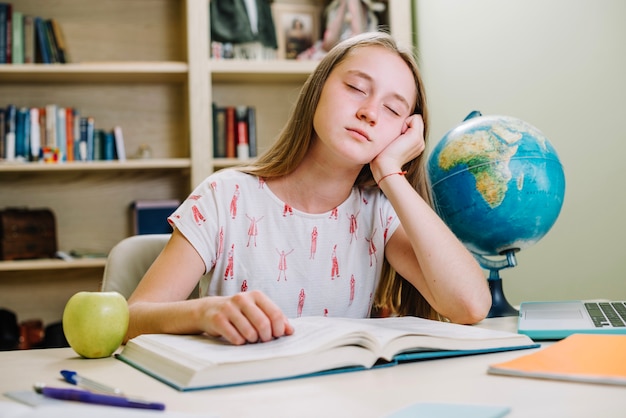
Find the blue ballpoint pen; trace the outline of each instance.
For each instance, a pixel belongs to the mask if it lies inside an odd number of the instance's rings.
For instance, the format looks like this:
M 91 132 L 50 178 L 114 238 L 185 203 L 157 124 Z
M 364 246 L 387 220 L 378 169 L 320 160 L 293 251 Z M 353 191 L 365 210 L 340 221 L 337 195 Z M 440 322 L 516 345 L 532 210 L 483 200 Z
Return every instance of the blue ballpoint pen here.
M 66 382 L 82 387 L 89 390 L 113 395 L 122 396 L 124 395 L 121 389 L 111 387 L 87 378 L 79 375 L 77 372 L 69 370 L 61 370 L 60 372 Z
M 83 390 L 48 387 L 37 383 L 34 387 L 35 391 L 42 394 L 47 397 L 56 399 L 74 401 L 93 404 L 132 408 L 148 409 L 155 410 L 164 410 L 165 406 L 163 403 L 151 402 L 118 396 L 99 394 Z

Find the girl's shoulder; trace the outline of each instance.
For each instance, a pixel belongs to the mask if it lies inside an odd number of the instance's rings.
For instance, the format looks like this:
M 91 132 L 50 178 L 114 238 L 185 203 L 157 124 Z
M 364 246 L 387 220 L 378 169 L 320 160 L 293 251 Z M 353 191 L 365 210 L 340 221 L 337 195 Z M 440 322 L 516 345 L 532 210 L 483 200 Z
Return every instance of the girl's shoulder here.
M 246 173 L 236 169 L 229 168 L 217 171 L 208 176 L 204 181 L 205 184 L 211 187 L 215 187 L 220 184 L 228 185 L 228 184 L 244 186 L 245 185 L 257 185 L 263 182 L 263 180 L 254 175 Z

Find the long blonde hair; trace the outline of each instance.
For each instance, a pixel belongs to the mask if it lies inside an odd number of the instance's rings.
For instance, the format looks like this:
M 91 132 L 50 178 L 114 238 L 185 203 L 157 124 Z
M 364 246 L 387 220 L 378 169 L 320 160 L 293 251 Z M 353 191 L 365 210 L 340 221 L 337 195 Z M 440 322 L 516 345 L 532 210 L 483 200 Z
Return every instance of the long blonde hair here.
M 413 114 L 421 114 L 424 121 L 424 138 L 428 133 L 428 116 L 426 106 L 425 92 L 418 67 L 414 57 L 410 51 L 401 49 L 389 34 L 382 32 L 365 32 L 343 41 L 333 48 L 320 62 L 304 84 L 289 118 L 273 145 L 250 165 L 239 167 L 240 170 L 266 179 L 284 176 L 294 171 L 304 158 L 314 136 L 313 119 L 324 84 L 334 68 L 349 56 L 351 52 L 359 48 L 379 46 L 395 53 L 403 59 L 413 74 L 417 91 Z M 374 300 L 374 309 L 390 315 L 414 315 L 431 318 L 439 317 L 419 292 L 398 274 L 393 269 L 385 258 L 383 265 L 381 279 Z M 424 153 L 403 166 L 407 179 L 426 202 L 432 205 L 431 196 L 425 169 L 426 162 Z M 355 180 L 354 187 L 376 187 L 369 165 L 365 165 Z

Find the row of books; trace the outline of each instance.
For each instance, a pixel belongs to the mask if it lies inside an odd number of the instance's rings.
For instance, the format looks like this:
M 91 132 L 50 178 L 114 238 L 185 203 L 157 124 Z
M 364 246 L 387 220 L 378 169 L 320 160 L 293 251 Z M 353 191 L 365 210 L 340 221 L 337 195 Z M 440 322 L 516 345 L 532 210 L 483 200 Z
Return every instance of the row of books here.
M 81 116 L 77 109 L 70 107 L 62 107 L 55 104 L 50 104 L 43 107 L 20 107 L 10 104 L 4 108 L 0 108 L 0 159 L 9 162 L 33 162 L 37 161 L 50 162 L 92 161 L 105 160 L 126 160 L 122 129 L 118 126 L 110 130 L 97 128 L 94 117 L 88 116 Z
M 247 159 L 256 157 L 257 153 L 256 108 L 252 106 L 241 105 L 233 106 L 223 106 L 213 103 L 213 153 L 214 158 L 230 158 Z
M 16 10 L 11 3 L 0 2 L 0 64 L 15 64 L 42 63 L 46 64 L 70 62 L 66 44 L 60 25 L 56 19 L 52 18 L 48 19 L 37 16 L 28 15 Z

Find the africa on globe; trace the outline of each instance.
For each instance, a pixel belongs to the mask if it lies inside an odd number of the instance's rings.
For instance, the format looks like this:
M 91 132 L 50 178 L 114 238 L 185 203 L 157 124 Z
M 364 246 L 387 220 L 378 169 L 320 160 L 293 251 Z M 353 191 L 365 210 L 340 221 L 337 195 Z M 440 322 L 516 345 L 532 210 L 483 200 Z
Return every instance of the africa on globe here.
M 519 119 L 507 116 L 483 116 L 478 112 L 472 112 L 465 121 L 445 134 L 429 156 L 428 171 L 436 210 L 461 241 L 476 255 L 500 255 L 510 250 L 519 251 L 536 243 L 549 231 L 557 219 L 562 207 L 565 189 L 564 171 L 556 151 L 546 137 L 535 127 Z

